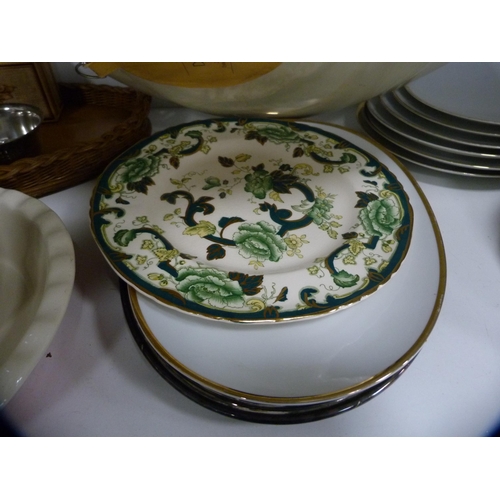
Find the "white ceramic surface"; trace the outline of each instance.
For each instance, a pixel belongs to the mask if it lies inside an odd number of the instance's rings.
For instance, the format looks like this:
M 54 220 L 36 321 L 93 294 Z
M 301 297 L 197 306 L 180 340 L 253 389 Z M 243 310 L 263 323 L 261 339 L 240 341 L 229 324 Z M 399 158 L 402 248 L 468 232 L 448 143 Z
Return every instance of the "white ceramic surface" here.
M 302 117 L 347 107 L 399 86 L 440 67 L 443 63 L 409 62 L 284 62 L 272 71 L 245 83 L 209 88 L 193 88 L 162 84 L 147 80 L 122 69 L 117 69 L 110 76 L 120 82 L 154 96 L 166 99 L 192 109 L 218 115 L 293 117 Z M 187 76 L 189 71 L 197 68 L 187 68 Z
M 358 121 L 367 134 L 385 148 L 402 160 L 412 165 L 416 165 L 434 170 L 457 175 L 473 177 L 494 178 L 500 177 L 500 170 L 486 167 L 471 166 L 457 163 L 447 163 L 434 158 L 430 158 L 421 154 L 403 147 L 380 133 L 379 130 L 370 119 L 370 114 L 368 109 L 363 105 L 358 109 Z
M 498 148 L 492 147 L 488 148 L 469 144 L 465 144 L 456 140 L 451 133 L 448 137 L 438 136 L 428 131 L 416 128 L 406 123 L 389 112 L 382 104 L 379 98 L 375 98 L 365 102 L 365 111 L 372 118 L 393 132 L 427 147 L 431 147 L 451 153 L 479 158 L 487 158 L 500 160 L 500 143 Z
M 65 312 L 73 286 L 75 271 L 75 262 L 72 240 L 59 217 L 42 202 L 17 191 L 0 188 L 0 407 L 6 404 L 24 382 L 42 356 L 47 354 L 46 350 L 56 332 Z
M 500 140 L 500 124 L 490 123 L 480 121 L 470 120 L 457 115 L 444 112 L 419 100 L 407 87 L 401 87 L 392 92 L 397 101 L 412 112 L 426 119 L 451 128 L 468 132 L 478 133 L 495 137 Z
M 382 136 L 392 143 L 404 149 L 418 154 L 430 160 L 436 160 L 452 166 L 478 169 L 498 172 L 500 175 L 500 158 L 487 155 L 483 155 L 463 154 L 459 152 L 440 149 L 434 147 L 404 136 L 395 132 L 381 123 L 369 112 L 369 108 L 365 107 L 364 111 L 373 128 Z
M 499 149 L 500 145 L 498 137 L 472 132 L 461 130 L 443 125 L 427 119 L 414 113 L 400 104 L 390 92 L 385 93 L 374 99 L 379 99 L 381 104 L 395 117 L 404 122 L 408 125 L 421 131 L 429 133 L 441 138 L 467 145 L 479 147 Z
M 142 328 L 133 312 L 131 295 L 135 295 L 134 289 L 123 282 L 121 286 L 122 303 L 129 327 L 143 355 L 161 376 L 179 391 L 202 406 L 231 417 L 260 423 L 283 424 L 293 424 L 309 422 L 335 416 L 358 407 L 380 394 L 396 381 L 411 365 L 407 364 L 393 375 L 380 383 L 369 387 L 357 393 L 352 397 L 343 398 L 337 401 L 317 403 L 302 405 L 287 405 L 267 404 L 212 390 L 209 386 L 196 383 L 193 379 L 186 377 L 156 351 L 146 339 L 150 335 L 147 328 Z
M 371 298 L 336 314 L 317 318 L 311 321 L 269 325 L 236 325 L 206 321 L 165 308 L 142 294 L 136 294 L 135 312 L 155 349 L 180 372 L 212 390 L 234 397 L 273 405 L 317 403 L 327 401 L 339 401 L 348 396 L 359 393 L 390 376 L 406 365 L 418 354 L 437 320 L 443 299 L 446 277 L 445 255 L 440 233 L 432 212 L 423 194 L 406 170 L 374 144 L 346 130 L 346 137 L 378 157 L 395 172 L 412 200 L 415 216 L 412 245 L 401 270 Z
M 475 63 L 455 63 L 445 65 L 426 77 L 409 83 L 408 88 L 413 95 L 426 104 L 447 113 L 471 120 L 475 120 L 488 123 L 500 124 L 500 108 L 498 104 L 498 96 L 500 92 L 500 68 L 498 63 L 477 62 Z

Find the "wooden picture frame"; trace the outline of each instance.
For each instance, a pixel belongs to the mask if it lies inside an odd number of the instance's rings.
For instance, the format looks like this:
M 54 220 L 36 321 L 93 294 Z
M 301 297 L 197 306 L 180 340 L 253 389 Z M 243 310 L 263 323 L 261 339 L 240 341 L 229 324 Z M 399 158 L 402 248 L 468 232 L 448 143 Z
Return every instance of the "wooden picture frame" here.
M 46 62 L 32 63 L 6 63 L 0 62 L 0 104 L 7 103 L 16 103 L 29 104 L 37 107 L 41 110 L 44 121 L 55 121 L 59 118 L 63 105 L 58 86 L 53 73 L 51 63 Z

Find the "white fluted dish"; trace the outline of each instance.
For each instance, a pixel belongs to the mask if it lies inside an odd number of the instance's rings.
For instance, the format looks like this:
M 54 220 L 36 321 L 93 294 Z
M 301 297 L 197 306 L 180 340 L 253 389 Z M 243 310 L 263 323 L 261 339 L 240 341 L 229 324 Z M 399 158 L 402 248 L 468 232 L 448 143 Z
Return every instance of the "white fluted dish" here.
M 65 313 L 73 287 L 75 271 L 74 249 L 71 238 L 59 217 L 43 203 L 18 191 L 0 188 L 0 407 L 6 404 L 21 386 L 41 358 L 45 355 Z

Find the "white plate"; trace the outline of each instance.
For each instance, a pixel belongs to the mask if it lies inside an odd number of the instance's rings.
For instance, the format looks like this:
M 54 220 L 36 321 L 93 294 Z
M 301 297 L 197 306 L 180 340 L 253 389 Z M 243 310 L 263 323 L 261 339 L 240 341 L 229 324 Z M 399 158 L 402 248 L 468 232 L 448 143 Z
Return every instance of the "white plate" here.
M 387 110 L 381 103 L 379 97 L 366 102 L 366 112 L 379 123 L 396 133 L 425 146 L 439 149 L 451 153 L 481 158 L 485 157 L 500 160 L 500 148 L 488 148 L 461 143 L 449 138 L 440 137 L 414 127 L 396 117 Z
M 480 62 L 472 63 L 449 63 L 422 78 L 415 80 L 407 85 L 409 91 L 417 98 L 429 106 L 450 114 L 470 120 L 493 124 L 500 125 L 500 108 L 498 104 L 498 97 L 500 93 L 500 64 L 491 62 Z
M 392 92 L 397 101 L 412 112 L 434 122 L 456 129 L 474 133 L 479 133 L 496 137 L 500 142 L 500 124 L 495 124 L 469 120 L 453 114 L 446 113 L 440 110 L 430 106 L 416 98 L 412 92 L 407 87 L 402 87 Z
M 163 307 L 149 297 L 133 293 L 135 314 L 151 344 L 171 366 L 197 383 L 221 394 L 270 405 L 305 404 L 338 401 L 361 392 L 395 374 L 415 357 L 426 341 L 438 317 L 444 295 L 446 276 L 445 254 L 438 226 L 428 202 L 415 181 L 404 167 L 373 143 L 345 130 L 346 137 L 378 157 L 395 172 L 412 200 L 415 213 L 412 245 L 403 266 L 393 278 L 370 299 L 332 315 L 319 317 L 310 322 L 279 323 L 274 325 L 234 324 L 208 321 Z
M 73 286 L 75 270 L 74 250 L 71 238 L 59 217 L 40 201 L 17 191 L 0 188 L 0 407 L 6 404 L 24 382 L 43 355 L 52 340 L 65 313 Z
M 461 130 L 443 125 L 427 119 L 414 113 L 400 104 L 395 98 L 392 93 L 386 93 L 374 99 L 379 99 L 382 105 L 394 116 L 408 125 L 426 133 L 434 135 L 440 138 L 472 146 L 479 147 L 498 149 L 500 148 L 500 143 L 498 137 Z
M 396 175 L 385 165 L 344 136 L 343 129 L 300 122 L 219 119 L 200 121 L 169 128 L 142 142 L 110 165 L 99 179 L 91 203 L 92 230 L 98 244 L 108 261 L 123 279 L 140 291 L 168 306 L 209 318 L 241 322 L 275 322 L 311 318 L 337 311 L 371 295 L 388 282 L 401 265 L 410 245 L 413 219 L 410 202 Z
M 120 289 L 125 316 L 133 336 L 144 356 L 161 376 L 180 392 L 200 405 L 227 416 L 259 423 L 284 424 L 292 424 L 308 422 L 332 417 L 358 407 L 378 395 L 393 383 L 409 368 L 409 364 L 382 382 L 368 388 L 352 397 L 345 398 L 339 401 L 305 405 L 271 405 L 254 402 L 240 398 L 214 391 L 207 387 L 199 384 L 190 378 L 186 377 L 161 357 L 146 339 L 146 335 L 137 321 L 132 308 L 130 294 L 135 294 L 134 289 L 121 280 Z
M 436 148 L 407 137 L 395 132 L 378 121 L 370 112 L 369 108 L 365 105 L 364 110 L 366 118 L 370 121 L 371 125 L 379 134 L 392 143 L 402 148 L 422 156 L 430 160 L 437 160 L 446 164 L 462 168 L 467 168 L 480 169 L 486 171 L 496 171 L 500 175 L 500 159 L 496 157 L 491 157 L 487 155 L 474 155 L 470 154 L 466 155 L 461 153 L 448 151 Z
M 385 148 L 409 165 L 416 165 L 438 171 L 464 176 L 495 178 L 500 177 L 500 171 L 496 169 L 472 167 L 458 164 L 447 163 L 424 156 L 408 149 L 404 148 L 383 136 L 371 122 L 368 109 L 363 105 L 358 109 L 358 121 L 367 134 Z

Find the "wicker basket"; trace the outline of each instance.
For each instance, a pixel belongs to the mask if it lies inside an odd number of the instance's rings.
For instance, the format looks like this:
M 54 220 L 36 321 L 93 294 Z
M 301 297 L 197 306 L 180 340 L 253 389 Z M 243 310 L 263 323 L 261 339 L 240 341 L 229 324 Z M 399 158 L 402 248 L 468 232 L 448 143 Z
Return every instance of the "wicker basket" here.
M 63 113 L 99 107 L 103 107 L 102 112 L 110 126 L 93 140 L 79 141 L 78 137 L 60 144 L 51 151 L 45 153 L 42 146 L 42 154 L 32 158 L 24 158 L 5 166 L 0 166 L 0 187 L 19 190 L 33 197 L 41 197 L 74 186 L 99 175 L 110 162 L 126 149 L 151 134 L 151 125 L 148 119 L 151 97 L 128 88 L 89 84 L 91 85 L 61 85 L 60 89 L 64 106 Z M 64 119 L 60 119 L 59 124 L 53 125 L 50 134 L 58 135 L 57 127 L 64 128 Z M 82 126 L 88 128 L 92 126 L 92 119 L 97 122 L 97 116 L 86 121 Z M 111 117 L 116 109 L 114 120 L 108 120 L 106 114 L 108 110 Z M 102 120 L 98 125 L 102 128 Z M 51 125 L 41 125 L 47 127 Z

